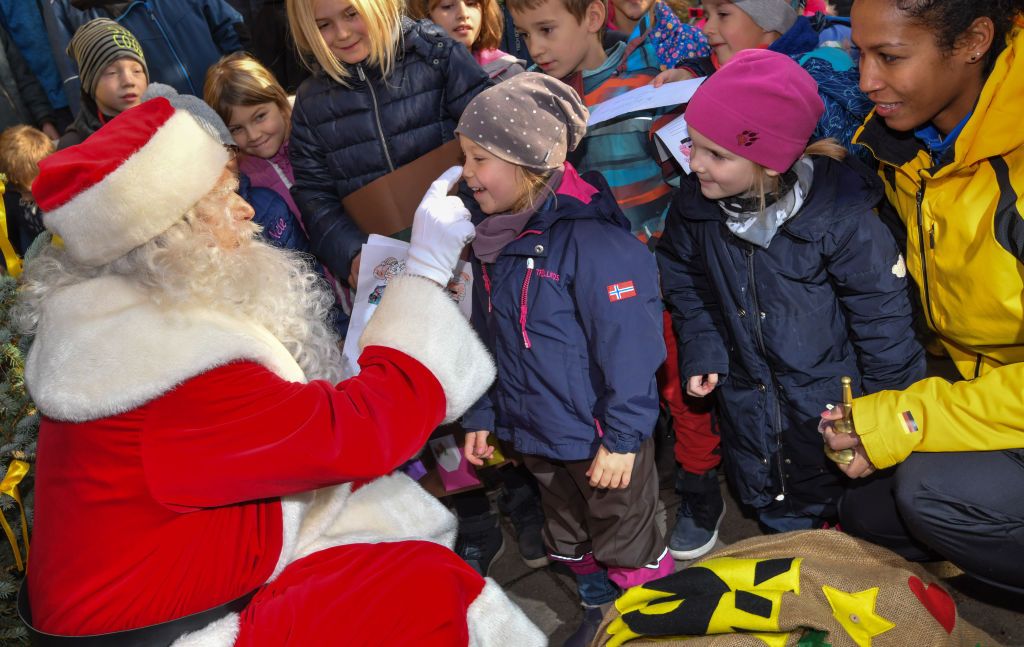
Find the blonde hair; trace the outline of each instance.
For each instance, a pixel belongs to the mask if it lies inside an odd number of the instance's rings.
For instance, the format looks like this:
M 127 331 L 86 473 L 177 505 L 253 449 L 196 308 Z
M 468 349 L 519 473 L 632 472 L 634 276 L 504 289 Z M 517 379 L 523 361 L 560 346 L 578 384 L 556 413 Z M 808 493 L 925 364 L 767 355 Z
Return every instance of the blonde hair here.
M 225 123 L 229 125 L 232 108 L 236 106 L 251 106 L 274 102 L 287 118 L 292 110 L 285 90 L 269 70 L 245 52 L 236 52 L 223 57 L 207 70 L 203 93 L 203 100 L 214 109 Z
M 538 172 L 523 166 L 515 165 L 516 171 L 516 185 L 520 192 L 520 198 L 512 205 L 511 213 L 520 212 L 535 205 L 541 197 L 541 193 L 545 190 L 554 171 Z
M 502 39 L 504 27 L 504 18 L 497 0 L 476 0 L 481 6 L 481 27 L 477 38 L 471 46 L 471 52 L 476 52 L 498 48 Z M 408 15 L 415 20 L 430 19 L 429 15 L 443 0 L 408 0 L 407 7 Z
M 402 32 L 401 20 L 405 0 L 350 0 L 351 7 L 359 14 L 366 26 L 370 52 L 366 61 L 380 69 L 382 76 L 386 78 L 394 68 Z M 351 73 L 333 54 L 317 28 L 313 7 L 315 0 L 286 0 L 287 14 L 291 32 L 302 61 L 312 71 L 314 62 L 336 82 L 347 86 Z
M 769 174 L 767 169 L 763 166 L 756 164 L 755 177 L 750 191 L 759 198 L 761 213 L 767 208 L 767 196 L 777 192 L 780 185 L 780 174 Z M 843 160 L 847 154 L 847 150 L 836 140 L 832 138 L 825 138 L 811 143 L 805 150 L 801 156 L 822 156 L 831 158 L 837 161 Z
M 18 125 L 4 130 L 0 137 L 0 170 L 7 178 L 6 183 L 20 192 L 28 192 L 33 181 L 39 173 L 38 162 L 54 152 L 56 146 L 44 132 L 26 125 Z

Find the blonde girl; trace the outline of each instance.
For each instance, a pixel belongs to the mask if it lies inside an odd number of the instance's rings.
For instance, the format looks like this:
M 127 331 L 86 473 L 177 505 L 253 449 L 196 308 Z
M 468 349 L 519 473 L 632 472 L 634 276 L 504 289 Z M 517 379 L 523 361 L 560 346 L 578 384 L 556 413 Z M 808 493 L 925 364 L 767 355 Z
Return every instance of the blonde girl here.
M 655 259 L 633 235 L 604 178 L 597 171 L 579 175 L 566 158 L 584 136 L 588 112 L 575 90 L 548 75 L 524 72 L 483 92 L 466 110 L 457 130 L 465 156 L 464 177 L 482 211 L 474 241 L 474 325 L 495 356 L 498 377 L 493 388 L 464 415 L 466 459 L 477 465 L 493 452 L 486 439 L 492 433 L 514 446 L 539 484 L 545 519 L 543 535 L 551 560 L 562 562 L 574 573 L 585 613 L 580 627 L 567 644 L 590 644 L 604 611 L 622 589 L 671 573 L 674 564 L 655 520 L 658 487 L 654 467 L 652 434 L 659 407 L 654 373 L 666 358 Z
M 295 176 L 293 194 L 309 236 L 313 252 L 336 276 L 354 286 L 358 272 L 360 250 L 367 236 L 345 211 L 340 201 L 352 192 L 453 139 L 453 130 L 467 103 L 491 82 L 466 48 L 456 44 L 437 26 L 403 17 L 404 0 L 286 0 L 290 29 L 303 60 L 315 72 L 297 90 L 293 113 L 289 152 Z
M 914 337 L 905 264 L 892 235 L 873 210 L 884 197 L 876 177 L 831 139 L 807 144 L 824 109 L 815 81 L 799 64 L 780 52 L 743 50 L 703 84 L 687 106 L 686 117 L 692 140 L 690 163 L 694 174 L 685 178 L 672 207 L 658 254 L 663 291 L 678 333 L 683 386 L 694 397 L 717 396 L 724 465 L 743 503 L 754 508 L 764 529 L 778 532 L 815 528 L 836 520 L 838 502 L 845 488 L 841 474 L 824 454 L 816 423 L 825 404 L 841 401 L 840 377 L 851 376 L 855 394 L 903 388 L 924 376 L 923 352 Z

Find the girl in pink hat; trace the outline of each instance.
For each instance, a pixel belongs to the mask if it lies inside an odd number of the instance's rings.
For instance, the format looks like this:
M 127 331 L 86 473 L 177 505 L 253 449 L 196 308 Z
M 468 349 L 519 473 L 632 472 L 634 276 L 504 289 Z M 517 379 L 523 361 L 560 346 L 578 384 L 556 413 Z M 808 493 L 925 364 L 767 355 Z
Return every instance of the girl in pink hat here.
M 743 51 L 701 86 L 685 111 L 692 141 L 690 160 L 693 173 L 684 180 L 674 202 L 658 254 L 664 295 L 671 308 L 680 343 L 681 375 L 691 396 L 718 398 L 725 468 L 743 503 L 755 508 L 761 525 L 770 532 L 814 528 L 835 520 L 837 502 L 844 489 L 841 474 L 823 452 L 817 424 L 823 405 L 841 401 L 840 376 L 851 376 L 855 394 L 905 387 L 924 376 L 923 352 L 914 336 L 905 264 L 892 235 L 874 211 L 884 197 L 879 180 L 832 139 L 808 144 L 823 109 L 813 78 L 788 56 L 765 50 Z

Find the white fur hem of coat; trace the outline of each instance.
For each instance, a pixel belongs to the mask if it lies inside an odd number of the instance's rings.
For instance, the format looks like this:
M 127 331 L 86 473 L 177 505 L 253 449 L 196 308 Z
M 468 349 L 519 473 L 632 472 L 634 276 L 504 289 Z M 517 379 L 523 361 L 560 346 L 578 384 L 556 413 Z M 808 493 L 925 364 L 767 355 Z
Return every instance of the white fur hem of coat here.
M 382 299 L 367 325 L 359 342 L 360 351 L 367 346 L 376 345 L 394 348 L 412 357 L 424 365 L 440 381 L 446 397 L 446 423 L 455 420 L 480 398 L 495 379 L 495 368 L 493 359 L 457 306 L 439 286 L 428 279 L 416 276 L 399 276 L 390 281 Z

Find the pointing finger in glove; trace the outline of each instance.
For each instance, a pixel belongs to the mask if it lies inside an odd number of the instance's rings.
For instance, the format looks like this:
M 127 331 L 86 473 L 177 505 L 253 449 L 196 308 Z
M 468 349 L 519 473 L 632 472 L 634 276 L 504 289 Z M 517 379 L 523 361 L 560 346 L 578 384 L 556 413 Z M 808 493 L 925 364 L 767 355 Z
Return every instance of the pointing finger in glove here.
M 475 230 L 470 220 L 470 214 L 459 198 L 446 195 L 457 183 L 461 177 L 463 167 L 451 167 L 430 185 L 415 213 L 406 270 L 408 274 L 418 275 L 432 280 L 442 286 L 446 286 L 458 261 L 461 250 L 474 238 Z

